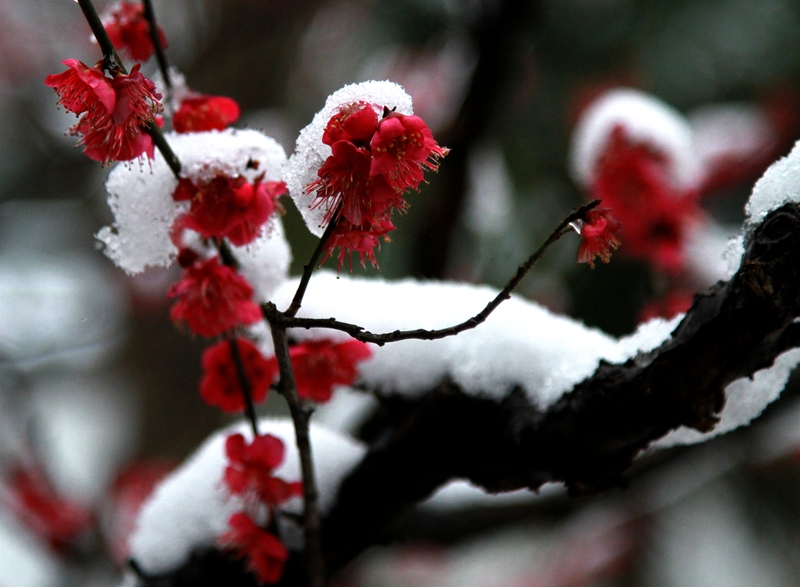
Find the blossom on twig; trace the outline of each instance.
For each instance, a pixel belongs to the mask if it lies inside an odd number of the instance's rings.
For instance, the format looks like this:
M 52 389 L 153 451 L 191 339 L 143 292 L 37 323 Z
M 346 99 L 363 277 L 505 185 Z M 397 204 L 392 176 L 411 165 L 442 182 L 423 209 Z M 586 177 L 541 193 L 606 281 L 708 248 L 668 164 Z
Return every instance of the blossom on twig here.
M 154 155 L 154 143 L 144 128 L 162 108 L 160 102 L 161 94 L 157 93 L 154 83 L 139 73 L 140 64 L 136 64 L 128 76 L 119 72 L 112 77 L 106 76 L 99 64 L 91 68 L 74 58 L 61 62 L 69 68 L 61 73 L 47 76 L 45 83 L 59 94 L 59 104 L 77 115 L 82 115 L 77 124 L 70 129 L 70 134 L 80 136 L 79 145 L 83 146 L 87 156 L 94 160 L 106 163 L 113 161 L 128 161 L 144 155 L 152 159 Z
M 240 512 L 233 515 L 229 521 L 230 531 L 219 538 L 220 545 L 234 552 L 237 556 L 246 558 L 248 568 L 254 573 L 260 584 L 271 583 L 276 583 L 281 577 L 285 563 L 288 558 L 288 551 L 281 541 L 274 535 L 258 526 L 246 513 Z
M 324 207 L 323 223 L 339 222 L 325 249 L 326 259 L 337 246 L 340 250 L 338 268 L 341 269 L 345 256 L 354 252 L 359 253 L 362 267 L 368 258 L 373 266 L 377 266 L 374 250 L 386 233 L 395 228 L 389 219 L 394 210 L 404 211 L 408 206 L 403 196 L 404 191 L 417 188 L 424 178 L 424 170 L 437 170 L 439 158 L 447 154 L 447 149 L 438 146 L 426 124 L 419 117 L 384 110 L 384 117 L 379 121 L 377 111 L 382 107 L 362 101 L 342 104 L 326 123 L 321 142 L 331 147 L 331 154 L 317 170 L 317 179 L 305 186 L 305 193 L 315 195 L 311 208 Z
M 605 264 L 610 261 L 611 252 L 621 244 L 618 235 L 621 228 L 620 223 L 611 216 L 611 210 L 604 208 L 595 208 L 587 212 L 584 220 L 576 227 L 581 237 L 581 242 L 578 253 L 578 262 L 587 263 L 594 269 L 594 258 L 599 257 Z
M 183 99 L 179 108 L 175 113 L 172 122 L 176 132 L 181 133 L 200 132 L 214 130 L 223 130 L 238 119 L 240 115 L 240 109 L 238 105 L 233 99 L 223 96 L 201 95 L 190 95 Z
M 226 413 L 239 412 L 246 408 L 238 372 L 232 354 L 229 341 L 225 340 L 205 349 L 202 358 L 203 377 L 200 384 L 200 395 L 207 404 L 217 407 Z M 251 342 L 242 338 L 237 338 L 236 342 L 244 371 L 249 382 L 251 397 L 254 403 L 262 402 L 266 398 L 269 387 L 277 373 Z
M 331 340 L 310 340 L 291 347 L 290 352 L 299 397 L 322 403 L 330 400 L 334 385 L 351 385 L 358 375 L 357 364 L 371 357 L 373 352 L 366 343 L 352 339 L 337 343 Z
M 263 227 L 276 208 L 276 199 L 287 191 L 284 182 L 256 180 L 252 185 L 242 176 L 232 178 L 221 174 L 206 182 L 195 182 L 187 178 L 181 179 L 173 195 L 174 201 L 188 201 L 192 204 L 189 213 L 182 217 L 183 228 L 188 228 L 196 231 L 205 238 L 224 237 L 237 247 L 249 244 L 261 234 Z
M 182 279 L 171 287 L 167 297 L 178 299 L 171 309 L 171 317 L 173 321 L 184 323 L 194 333 L 203 336 L 216 336 L 239 325 L 251 324 L 261 319 L 261 309 L 252 300 L 253 290 L 246 280 L 229 267 L 220 264 L 218 256 L 207 260 L 200 261 L 187 268 Z
M 233 434 L 227 438 L 225 448 L 229 463 L 225 471 L 224 480 L 232 494 L 250 498 L 272 506 L 279 505 L 291 498 L 302 494 L 302 485 L 298 482 L 287 482 L 272 475 L 273 471 L 283 462 L 285 450 L 282 440 L 275 436 L 267 434 L 255 437 L 249 445 L 241 434 Z

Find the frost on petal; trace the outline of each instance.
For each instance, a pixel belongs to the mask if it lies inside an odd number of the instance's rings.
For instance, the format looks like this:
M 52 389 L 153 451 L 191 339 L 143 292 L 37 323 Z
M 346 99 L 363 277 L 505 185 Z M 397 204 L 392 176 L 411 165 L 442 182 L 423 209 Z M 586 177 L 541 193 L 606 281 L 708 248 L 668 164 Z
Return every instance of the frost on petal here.
M 388 81 L 369 81 L 346 86 L 329 96 L 323 109 L 317 113 L 311 123 L 302 130 L 297 140 L 295 152 L 290 158 L 285 171 L 285 179 L 291 195 L 302 215 L 309 230 L 318 237 L 324 232 L 324 220 L 327 210 L 325 206 L 318 206 L 312 209 L 312 203 L 317 195 L 313 192 L 307 193 L 305 187 L 317 180 L 317 172 L 331 154 L 331 147 L 323 142 L 323 135 L 330 120 L 345 105 L 362 102 L 372 105 L 377 115 L 382 117 L 384 107 L 402 114 L 409 115 L 413 114 L 411 99 L 401 86 Z
M 674 188 L 685 189 L 693 187 L 700 179 L 700 167 L 694 150 L 692 130 L 687 120 L 676 110 L 656 98 L 634 89 L 623 88 L 610 91 L 589 106 L 582 116 L 574 132 L 570 152 L 570 164 L 573 176 L 581 185 L 588 186 L 592 184 L 596 164 L 604 151 L 615 127 L 622 126 L 629 138 L 635 142 L 645 144 L 658 151 L 669 160 L 671 180 Z
M 229 461 L 225 450 L 226 440 L 231 434 L 240 433 L 249 442 L 253 435 L 248 424 L 242 423 L 215 433 L 190 458 L 159 485 L 148 502 L 143 506 L 136 530 L 131 539 L 131 555 L 146 573 L 158 575 L 173 571 L 187 562 L 194 549 L 213 547 L 220 536 L 229 531 L 229 518 L 244 507 L 242 499 L 231 495 L 222 480 Z M 324 514 L 332 505 L 341 482 L 349 471 L 360 461 L 365 452 L 364 446 L 349 438 L 312 423 L 310 432 L 320 493 L 320 511 Z M 300 465 L 291 420 L 264 420 L 259 421 L 260 434 L 272 434 L 281 439 L 286 449 L 286 455 L 281 465 L 274 469 L 274 474 L 282 479 L 295 480 L 300 478 Z M 289 513 L 300 514 L 302 510 L 302 499 L 294 498 L 281 508 Z M 300 544 L 291 542 L 288 528 L 280 528 L 289 548 L 299 548 Z M 279 519 L 279 525 L 286 523 L 283 519 Z
M 105 244 L 105 253 L 119 266 L 130 274 L 139 273 L 149 266 L 168 266 L 174 261 L 178 251 L 170 238 L 170 230 L 177 216 L 186 209 L 187 204 L 174 202 L 172 195 L 178 183 L 159 151 L 149 166 L 117 165 L 110 174 L 106 184 L 109 205 L 114 216 L 114 223 L 97 233 L 97 238 Z M 166 137 L 182 164 L 182 176 L 197 182 L 208 182 L 218 175 L 241 176 L 251 183 L 264 173 L 264 181 L 279 181 L 282 167 L 286 159 L 283 148 L 271 138 L 255 130 L 228 130 L 185 134 L 168 134 Z

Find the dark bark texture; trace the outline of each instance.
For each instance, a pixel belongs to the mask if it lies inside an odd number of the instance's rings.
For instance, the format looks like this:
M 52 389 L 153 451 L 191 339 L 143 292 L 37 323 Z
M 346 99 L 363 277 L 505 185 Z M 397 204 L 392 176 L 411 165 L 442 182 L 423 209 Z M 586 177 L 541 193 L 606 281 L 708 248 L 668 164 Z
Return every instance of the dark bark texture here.
M 370 446 L 367 456 L 343 482 L 335 506 L 322 523 L 323 548 L 329 573 L 337 571 L 369 546 L 391 541 L 404 513 L 445 483 L 456 478 L 467 479 L 491 492 L 528 488 L 535 490 L 548 481 L 564 482 L 573 497 L 624 485 L 623 475 L 639 452 L 680 425 L 710 432 L 725 404 L 724 388 L 730 383 L 771 365 L 778 354 L 800 345 L 800 325 L 793 321 L 800 313 L 800 208 L 791 204 L 770 213 L 749 239 L 740 269 L 729 282 L 720 282 L 695 297 L 693 305 L 667 342 L 622 364 L 601 363 L 594 374 L 582 382 L 545 412 L 532 407 L 521 390 L 512 390 L 503 401 L 468 396 L 453 382 L 443 382 L 415 402 L 391 397 L 362 431 Z M 241 566 L 226 563 L 218 552 L 195 557 L 190 566 L 224 567 L 229 582 L 241 573 Z M 294 585 L 303 583 L 305 563 L 303 554 L 292 555 L 281 585 Z M 143 580 L 145 585 L 201 585 L 185 578 L 197 575 L 188 567 L 170 576 Z
M 515 390 L 502 402 L 465 396 L 455 384 L 445 382 L 415 403 L 387 410 L 368 427 L 372 442 L 368 455 L 343 483 L 337 504 L 323 525 L 323 544 L 331 570 L 340 567 L 368 546 L 391 539 L 393 523 L 411 506 L 451 479 L 464 478 L 492 492 L 525 488 L 536 489 L 549 480 L 564 482 L 573 496 L 601 491 L 624 483 L 623 474 L 640 450 L 682 425 L 709 432 L 714 426 L 725 403 L 724 388 L 731 382 L 770 365 L 781 352 L 800 344 L 795 318 L 800 312 L 800 210 L 793 204 L 772 212 L 749 238 L 741 268 L 730 282 L 720 282 L 696 296 L 691 309 L 667 342 L 622 364 L 601 363 L 596 372 L 544 413 L 530 406 L 520 390 Z

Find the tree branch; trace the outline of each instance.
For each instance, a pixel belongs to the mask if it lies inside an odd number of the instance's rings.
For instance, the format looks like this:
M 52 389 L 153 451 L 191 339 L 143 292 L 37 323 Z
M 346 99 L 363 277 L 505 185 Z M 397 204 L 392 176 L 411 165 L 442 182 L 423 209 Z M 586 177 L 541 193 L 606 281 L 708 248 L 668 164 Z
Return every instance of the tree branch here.
M 152 0 L 143 0 L 144 12 L 144 16 L 150 27 L 150 37 L 154 47 L 157 60 L 167 91 L 171 94 L 172 86 L 169 70 L 169 67 L 164 49 L 161 44 L 155 15 L 152 3 Z
M 724 406 L 726 385 L 771 364 L 780 353 L 799 344 L 798 327 L 793 321 L 800 312 L 800 210 L 792 204 L 770 213 L 749 241 L 741 267 L 730 282 L 721 282 L 697 295 L 688 313 L 667 342 L 622 364 L 601 363 L 595 373 L 543 412 L 533 407 L 519 388 L 500 401 L 465 394 L 454 384 L 446 381 L 420 398 L 412 408 L 385 422 L 366 457 L 341 485 L 337 503 L 323 525 L 323 545 L 329 569 L 339 568 L 368 546 L 381 542 L 389 535 L 393 522 L 403 511 L 451 479 L 465 478 L 491 492 L 525 488 L 536 489 L 549 480 L 564 482 L 573 496 L 600 491 L 625 483 L 622 476 L 639 452 L 680 425 L 710 432 Z
M 309 281 L 318 261 L 324 250 L 337 224 L 338 209 L 341 205 L 334 212 L 331 219 L 322 236 L 304 269 L 298 288 L 290 305 L 282 315 L 289 317 L 294 317 L 301 306 Z
M 461 323 L 450 327 L 432 330 L 418 329 L 378 334 L 367 331 L 362 327 L 354 324 L 339 321 L 334 318 L 321 319 L 309 318 L 298 318 L 287 312 L 283 314 L 277 313 L 274 305 L 268 303 L 261 307 L 267 319 L 279 321 L 285 328 L 297 327 L 306 328 L 325 328 L 343 331 L 359 341 L 372 343 L 382 346 L 387 343 L 410 339 L 433 340 L 449 337 L 474 328 L 483 323 L 502 302 L 510 298 L 511 294 L 528 272 L 543 255 L 548 248 L 570 230 L 570 224 L 583 218 L 585 213 L 599 205 L 600 200 L 596 200 L 580 207 L 567 216 L 530 257 L 519 266 L 515 274 L 493 300 L 488 303 L 481 312 Z M 305 291 L 305 287 L 302 283 L 297 292 Z M 294 307 L 294 301 L 290 307 Z
M 300 458 L 304 493 L 304 510 L 303 523 L 305 542 L 306 572 L 311 587 L 323 587 L 325 574 L 320 538 L 320 518 L 318 508 L 318 492 L 316 484 L 312 452 L 309 433 L 309 413 L 304 409 L 297 391 L 285 330 L 278 325 L 271 322 L 270 327 L 280 374 L 278 389 L 286 399 L 295 428 L 296 442 Z

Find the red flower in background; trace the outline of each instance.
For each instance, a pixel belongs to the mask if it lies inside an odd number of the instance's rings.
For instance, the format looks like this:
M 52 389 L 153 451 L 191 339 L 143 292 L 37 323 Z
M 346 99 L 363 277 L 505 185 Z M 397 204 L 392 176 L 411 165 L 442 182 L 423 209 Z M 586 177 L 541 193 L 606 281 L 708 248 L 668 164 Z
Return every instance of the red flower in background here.
M 330 400 L 334 385 L 349 385 L 354 382 L 358 374 L 357 364 L 371 357 L 373 353 L 366 343 L 351 339 L 340 343 L 329 340 L 312 340 L 291 347 L 290 352 L 298 393 L 301 398 L 311 399 L 316 402 L 326 402 Z
M 233 359 L 229 341 L 224 340 L 206 349 L 202 357 L 203 377 L 200 384 L 200 395 L 207 404 L 220 408 L 224 413 L 238 412 L 244 409 L 245 404 L 237 369 Z M 277 373 L 272 364 L 268 362 L 251 342 L 237 337 L 236 342 L 241 360 L 250 385 L 250 393 L 253 401 L 257 403 L 265 399 L 269 388 Z
M 226 468 L 224 479 L 232 494 L 253 497 L 272 506 L 278 505 L 293 497 L 302 494 L 302 484 L 298 482 L 289 483 L 272 475 L 273 470 L 283 462 L 285 450 L 282 440 L 269 434 L 257 436 L 249 445 L 241 434 L 233 434 L 226 439 L 226 454 L 230 463 Z
M 196 334 L 210 337 L 219 335 L 226 331 L 239 325 L 251 324 L 261 319 L 262 315 L 259 306 L 252 301 L 253 290 L 246 280 L 229 267 L 220 265 L 218 256 L 207 260 L 197 262 L 186 270 L 182 279 L 169 290 L 168 297 L 177 299 L 171 310 L 171 317 L 173 321 L 186 323 L 189 329 Z
M 622 225 L 621 235 L 625 245 L 623 250 L 632 256 L 652 263 L 658 268 L 673 273 L 681 271 L 684 264 L 684 240 L 689 226 L 700 217 L 696 190 L 681 191 L 672 185 L 668 172 L 668 163 L 663 155 L 642 144 L 638 144 L 629 139 L 623 127 L 616 126 L 610 137 L 604 153 L 597 163 L 594 182 L 591 188 L 592 195 L 614 210 L 614 215 Z
M 93 514 L 79 504 L 60 496 L 42 471 L 31 467 L 17 466 L 12 469 L 7 482 L 8 495 L 11 509 L 20 521 L 43 539 L 55 550 L 60 551 L 65 549 L 81 535 L 88 532 L 94 525 Z
M 195 230 L 205 238 L 224 237 L 228 238 L 232 244 L 239 246 L 249 244 L 259 236 L 264 225 L 275 210 L 277 198 L 286 192 L 286 185 L 282 182 L 263 182 L 259 179 L 252 185 L 243 177 L 232 178 L 220 175 L 208 182 L 196 184 L 186 177 L 181 179 L 173 195 L 174 201 L 191 201 L 190 213 L 182 218 L 182 227 Z
M 285 563 L 288 558 L 288 551 L 281 541 L 271 533 L 261 528 L 245 513 L 236 513 L 229 520 L 230 531 L 222 536 L 219 541 L 221 546 L 233 551 L 239 556 L 247 559 L 248 568 L 254 573 L 260 583 L 276 583 L 282 575 Z
M 599 257 L 603 262 L 609 263 L 611 252 L 619 246 L 620 242 L 617 236 L 621 228 L 620 224 L 611 215 L 611 210 L 603 208 L 594 208 L 586 213 L 584 222 L 580 229 L 581 242 L 578 253 L 578 262 L 587 263 L 594 269 L 594 257 Z
M 178 111 L 174 114 L 173 123 L 175 131 L 179 133 L 200 132 L 214 130 L 223 130 L 238 119 L 240 115 L 240 109 L 238 105 L 233 99 L 221 96 L 200 95 L 184 98 Z
M 648 302 L 641 310 L 639 314 L 639 322 L 645 322 L 658 317 L 670 319 L 679 314 L 687 312 L 691 308 L 693 301 L 694 293 L 684 290 L 675 290 L 667 293 L 662 299 Z
M 134 4 L 126 1 L 122 1 L 108 7 L 100 18 L 112 43 L 117 50 L 125 52 L 133 59 L 137 61 L 145 61 L 156 51 L 150 35 L 150 25 L 144 15 L 144 6 L 140 4 Z M 166 38 L 162 29 L 158 26 L 157 31 L 161 48 L 167 48 Z
M 90 68 L 78 60 L 69 59 L 62 62 L 68 69 L 60 74 L 48 75 L 44 83 L 60 95 L 59 104 L 77 115 L 83 115 L 76 125 L 69 130 L 71 134 L 80 136 L 79 144 L 85 148 L 85 152 L 91 159 L 106 163 L 113 161 L 127 161 L 145 154 L 152 159 L 154 155 L 154 144 L 144 128 L 161 109 L 160 94 L 156 92 L 154 84 L 140 73 L 138 63 L 128 75 L 118 74 L 113 77 L 107 77 L 99 66 Z
M 438 159 L 446 155 L 448 151 L 437 145 L 428 126 L 418 116 L 408 116 L 394 112 L 386 116 L 380 123 L 370 142 L 373 158 L 370 170 L 371 175 L 383 175 L 392 186 L 399 190 L 416 189 L 424 177 L 423 173 L 425 169 L 436 171 L 438 167 Z

